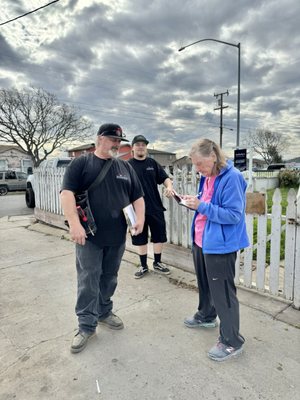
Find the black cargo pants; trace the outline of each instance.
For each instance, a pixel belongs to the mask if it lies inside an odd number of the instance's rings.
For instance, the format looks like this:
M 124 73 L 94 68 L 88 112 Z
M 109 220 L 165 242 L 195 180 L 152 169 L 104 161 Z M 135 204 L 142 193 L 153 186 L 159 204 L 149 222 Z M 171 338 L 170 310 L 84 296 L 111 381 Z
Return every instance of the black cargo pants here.
M 203 254 L 202 249 L 194 243 L 193 248 L 193 257 L 199 292 L 199 303 L 198 310 L 195 316 L 204 322 L 212 321 L 218 315 L 220 322 L 220 340 L 226 345 L 237 348 L 241 346 L 245 341 L 243 337 L 239 332 L 239 303 L 236 294 L 236 287 L 234 282 L 235 270 L 236 252 L 225 254 Z

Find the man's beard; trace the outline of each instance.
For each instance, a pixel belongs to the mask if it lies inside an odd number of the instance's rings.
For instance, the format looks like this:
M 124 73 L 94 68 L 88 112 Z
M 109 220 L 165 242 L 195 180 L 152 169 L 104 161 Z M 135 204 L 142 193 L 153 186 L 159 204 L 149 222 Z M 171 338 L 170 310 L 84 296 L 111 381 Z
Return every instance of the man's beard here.
M 113 158 L 117 158 L 118 156 L 118 152 L 119 148 L 117 147 L 113 147 L 108 151 L 110 152 L 108 152 L 111 157 Z
M 137 153 L 136 156 L 138 158 L 143 158 L 141 159 L 145 158 L 145 153 L 144 152 L 142 153 Z

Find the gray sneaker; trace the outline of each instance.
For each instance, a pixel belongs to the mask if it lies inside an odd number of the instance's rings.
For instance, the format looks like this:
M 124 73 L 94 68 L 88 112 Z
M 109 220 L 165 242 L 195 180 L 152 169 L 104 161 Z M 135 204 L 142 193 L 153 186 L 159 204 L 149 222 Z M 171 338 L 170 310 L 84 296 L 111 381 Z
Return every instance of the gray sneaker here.
M 243 349 L 243 346 L 236 348 L 229 346 L 226 345 L 219 341 L 218 341 L 216 345 L 211 348 L 208 353 L 208 357 L 213 360 L 221 362 L 233 357 L 237 356 L 242 353 Z
M 155 263 L 154 261 L 153 266 L 154 271 L 165 275 L 169 275 L 170 273 L 170 271 L 163 263 L 159 262 Z
M 95 332 L 91 333 L 81 332 L 83 331 L 78 331 L 75 335 L 73 339 L 72 344 L 70 349 L 71 353 L 78 353 L 82 351 L 86 346 L 89 339 L 95 335 Z
M 193 316 L 191 317 L 185 318 L 184 321 L 185 326 L 189 327 L 190 328 L 214 328 L 217 326 L 217 322 L 218 321 L 214 320 L 208 322 L 204 322 L 198 319 L 197 319 Z
M 122 321 L 119 317 L 112 313 L 110 313 L 105 319 L 99 320 L 98 319 L 98 324 L 102 325 L 114 330 L 119 330 L 124 328 L 124 325 Z
M 143 277 L 143 276 L 149 272 L 149 270 L 148 266 L 144 266 L 140 265 L 137 272 L 134 275 L 135 279 L 139 279 Z

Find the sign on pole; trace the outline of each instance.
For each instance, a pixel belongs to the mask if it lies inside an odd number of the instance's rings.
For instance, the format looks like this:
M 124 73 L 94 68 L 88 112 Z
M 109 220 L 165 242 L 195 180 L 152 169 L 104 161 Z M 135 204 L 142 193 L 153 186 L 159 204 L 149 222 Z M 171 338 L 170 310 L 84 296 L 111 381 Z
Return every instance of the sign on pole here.
M 241 171 L 245 171 L 247 168 L 247 149 L 238 149 L 234 150 L 234 166 L 240 170 Z

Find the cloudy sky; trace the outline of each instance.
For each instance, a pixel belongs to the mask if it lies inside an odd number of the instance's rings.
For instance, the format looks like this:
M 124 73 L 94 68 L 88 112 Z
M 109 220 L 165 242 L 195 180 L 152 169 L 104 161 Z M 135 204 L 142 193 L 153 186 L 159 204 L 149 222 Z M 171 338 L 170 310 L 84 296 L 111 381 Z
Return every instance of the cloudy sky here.
M 204 41 L 178 52 L 179 48 L 201 39 L 212 38 L 236 45 L 241 42 L 240 148 L 244 145 L 250 132 L 259 129 L 266 129 L 283 134 L 288 145 L 284 159 L 300 156 L 300 93 L 299 82 L 300 59 L 299 0 L 104 0 L 61 0 L 49 6 L 13 22 L 0 26 L 0 88 L 32 86 L 40 87 L 56 95 L 60 101 L 78 108 L 80 113 L 93 121 L 95 128 L 87 142 L 93 141 L 97 127 L 104 122 L 120 123 L 130 140 L 137 134 L 144 134 L 155 149 L 174 152 L 180 157 L 187 154 L 192 143 L 200 137 L 208 137 L 219 143 L 220 127 L 220 112 L 215 94 L 229 92 L 223 96 L 223 105 L 228 107 L 223 109 L 223 147 L 230 157 L 237 142 L 237 107 L 238 47 L 211 41 Z M 0 24 L 50 2 L 50 0 L 2 0 Z

